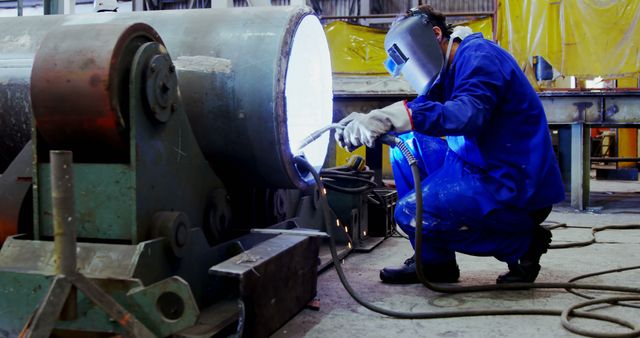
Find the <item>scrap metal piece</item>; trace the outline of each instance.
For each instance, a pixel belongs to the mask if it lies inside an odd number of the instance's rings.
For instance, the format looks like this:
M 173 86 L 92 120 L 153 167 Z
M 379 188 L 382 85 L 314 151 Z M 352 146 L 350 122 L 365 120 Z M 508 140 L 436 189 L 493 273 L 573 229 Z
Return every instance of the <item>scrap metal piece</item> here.
M 266 337 L 287 321 L 308 303 L 316 294 L 318 255 L 320 238 L 304 236 L 278 235 L 259 244 L 252 248 L 210 268 L 209 273 L 216 276 L 231 278 L 238 281 L 239 294 L 246 307 L 245 335 L 249 337 Z M 256 259 L 246 260 L 247 255 Z
M 253 233 L 276 234 L 282 234 L 299 236 L 318 237 L 322 237 L 327 238 L 330 236 L 325 232 L 311 229 L 307 230 L 298 230 L 276 229 L 261 229 L 255 228 L 250 230 Z

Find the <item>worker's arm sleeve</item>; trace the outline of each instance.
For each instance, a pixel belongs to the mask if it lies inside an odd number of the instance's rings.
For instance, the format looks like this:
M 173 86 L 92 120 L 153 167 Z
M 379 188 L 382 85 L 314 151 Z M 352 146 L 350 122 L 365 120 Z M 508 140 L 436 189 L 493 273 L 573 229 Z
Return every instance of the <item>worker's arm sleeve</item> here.
M 422 104 L 431 101 L 440 102 L 444 102 L 444 90 L 442 82 L 438 79 L 437 79 L 427 93 L 423 95 L 420 95 L 412 101 L 407 103 L 414 105 Z
M 497 97 L 501 93 L 505 77 L 502 69 L 495 56 L 487 54 L 466 52 L 456 63 L 455 78 L 455 82 L 450 100 L 443 103 L 431 100 L 426 96 L 421 96 L 407 105 L 412 111 L 413 129 L 431 136 L 459 135 L 473 135 L 480 131 L 483 125 L 489 118 L 496 105 Z

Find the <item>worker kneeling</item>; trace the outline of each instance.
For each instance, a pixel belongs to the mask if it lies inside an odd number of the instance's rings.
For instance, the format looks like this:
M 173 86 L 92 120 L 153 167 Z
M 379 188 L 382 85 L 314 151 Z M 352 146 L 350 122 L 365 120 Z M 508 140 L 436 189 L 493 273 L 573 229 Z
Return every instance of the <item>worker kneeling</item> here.
M 411 102 L 398 102 L 367 114 L 353 113 L 340 122 L 345 127 L 336 131 L 336 140 L 346 149 L 354 149 L 362 145 L 373 147 L 376 139 L 387 132 L 405 133 L 399 136 L 407 143 L 417 159 L 422 181 L 420 188 L 424 202 L 422 260 L 425 275 L 430 282 L 456 282 L 460 275 L 454 252 L 480 256 L 492 256 L 508 264 L 509 271 L 498 277 L 497 283 L 533 282 L 540 271 L 540 256 L 546 252 L 551 241 L 551 232 L 540 226 L 550 212 L 553 204 L 563 200 L 565 195 L 557 163 L 553 153 L 545 114 L 540 100 L 513 57 L 494 43 L 467 29 L 450 30 L 445 21 L 445 17 L 427 5 L 410 11 L 392 26 L 385 39 L 385 48 L 389 56 L 386 66 L 394 76 L 402 74 L 420 95 Z M 409 165 L 398 149 L 391 152 L 392 167 L 400 200 L 396 206 L 395 219 L 415 247 L 415 191 Z M 405 284 L 418 282 L 415 260 L 412 256 L 402 266 L 383 268 L 379 274 L 383 282 Z

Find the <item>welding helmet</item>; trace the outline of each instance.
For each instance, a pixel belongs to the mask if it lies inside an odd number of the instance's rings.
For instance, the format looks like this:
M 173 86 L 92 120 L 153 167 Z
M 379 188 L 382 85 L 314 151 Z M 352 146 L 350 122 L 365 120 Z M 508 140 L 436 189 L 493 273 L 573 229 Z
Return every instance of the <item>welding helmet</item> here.
M 419 11 L 410 11 L 410 15 L 401 17 L 393 24 L 386 36 L 384 45 L 388 56 L 385 62 L 385 66 L 392 76 L 396 77 L 402 74 L 412 87 L 421 95 L 425 94 L 429 89 L 442 69 L 444 61 L 441 49 L 435 35 L 432 24 L 427 15 Z

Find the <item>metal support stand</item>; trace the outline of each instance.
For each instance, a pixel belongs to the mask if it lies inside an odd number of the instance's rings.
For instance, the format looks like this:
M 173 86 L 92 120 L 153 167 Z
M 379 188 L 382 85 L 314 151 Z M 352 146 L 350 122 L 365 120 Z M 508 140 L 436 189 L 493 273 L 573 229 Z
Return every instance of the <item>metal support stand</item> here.
M 584 210 L 589 204 L 590 178 L 590 159 L 589 128 L 585 127 L 585 123 L 576 123 L 571 125 L 571 205 L 578 210 Z
M 77 272 L 76 241 L 72 152 L 68 151 L 50 151 L 52 191 L 52 200 L 54 224 L 54 257 L 56 269 L 56 275 L 44 299 L 29 322 L 25 326 L 19 336 L 24 337 L 46 337 L 50 336 L 58 319 L 65 320 L 74 319 L 77 314 L 76 288 L 122 326 L 128 334 L 134 337 L 154 337 L 155 335 L 117 302 L 83 275 Z
M 62 0 L 44 0 L 44 15 L 49 15 L 64 14 L 64 4 Z

